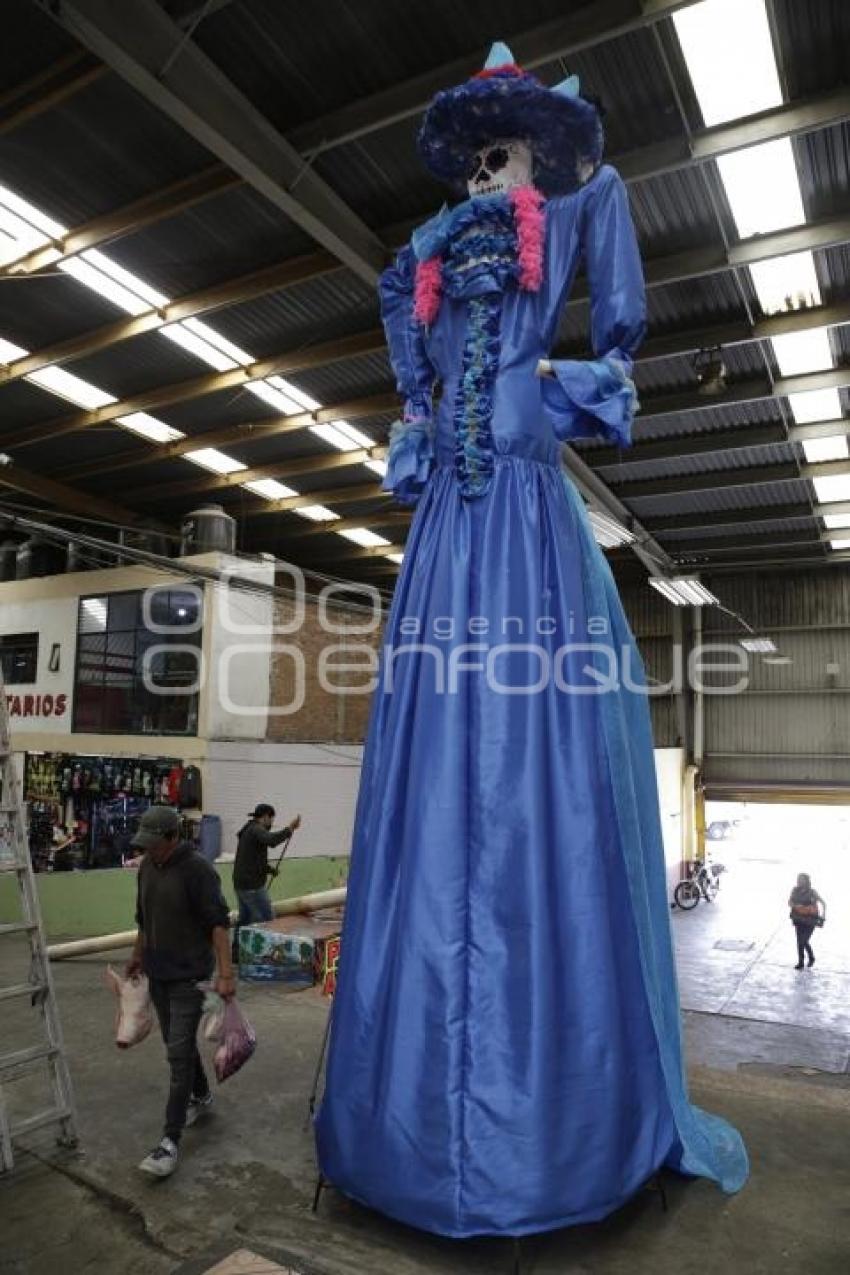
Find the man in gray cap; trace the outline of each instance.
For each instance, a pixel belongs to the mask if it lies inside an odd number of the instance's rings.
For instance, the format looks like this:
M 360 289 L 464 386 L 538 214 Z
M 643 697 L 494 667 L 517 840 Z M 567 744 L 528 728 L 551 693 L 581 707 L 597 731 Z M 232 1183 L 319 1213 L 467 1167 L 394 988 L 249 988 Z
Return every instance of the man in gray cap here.
M 236 993 L 229 943 L 229 913 L 216 871 L 189 843 L 179 841 L 179 815 L 168 806 L 154 806 L 145 812 L 131 844 L 145 852 L 138 874 L 136 921 L 138 930 L 133 953 L 125 971 L 128 977 L 143 972 L 147 975 L 169 1061 L 171 1077 L 162 1141 L 138 1166 L 142 1171 L 156 1177 L 168 1177 L 177 1167 L 179 1141 L 184 1127 L 192 1124 L 211 1107 L 212 1097 L 197 1047 L 196 1035 L 202 1012 L 203 994 L 197 985 L 215 975 L 214 989 L 227 1000 Z

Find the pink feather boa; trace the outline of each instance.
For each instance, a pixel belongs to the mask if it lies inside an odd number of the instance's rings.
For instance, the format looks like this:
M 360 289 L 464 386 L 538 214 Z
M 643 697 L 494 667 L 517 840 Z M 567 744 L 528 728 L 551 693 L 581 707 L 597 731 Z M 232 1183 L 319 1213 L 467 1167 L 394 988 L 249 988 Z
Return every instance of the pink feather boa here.
M 533 185 L 513 188 L 508 195 L 513 208 L 517 239 L 518 279 L 520 288 L 525 291 L 539 291 L 542 279 L 545 227 L 543 208 L 545 198 Z M 442 294 L 442 263 L 440 257 L 433 257 L 416 264 L 414 298 L 414 318 L 425 326 L 431 326 L 437 318 Z
M 530 185 L 513 188 L 508 194 L 513 206 L 517 236 L 519 273 L 519 287 L 526 291 L 537 291 L 541 287 L 545 228 L 543 210 L 544 196 L 535 187 Z

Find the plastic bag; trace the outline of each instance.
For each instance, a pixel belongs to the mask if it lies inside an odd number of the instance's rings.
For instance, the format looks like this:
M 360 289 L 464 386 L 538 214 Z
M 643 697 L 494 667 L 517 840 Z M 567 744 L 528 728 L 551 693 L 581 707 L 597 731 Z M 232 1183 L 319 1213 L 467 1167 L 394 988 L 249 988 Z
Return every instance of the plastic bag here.
M 222 1082 L 239 1070 L 252 1055 L 256 1048 L 256 1034 L 245 1018 L 234 997 L 225 1002 L 223 1014 L 223 1033 L 220 1045 L 215 1053 L 213 1061 L 218 1083 Z
M 221 1043 L 224 1037 L 224 1023 L 225 1001 L 209 987 L 204 985 L 205 992 L 201 1025 L 201 1032 L 204 1039 L 215 1044 Z
M 109 965 L 105 975 L 107 986 L 111 987 L 116 997 L 115 1039 L 118 1049 L 127 1049 L 145 1039 L 151 1031 L 153 1024 L 153 1013 L 147 977 L 143 974 L 127 978 L 122 977 Z

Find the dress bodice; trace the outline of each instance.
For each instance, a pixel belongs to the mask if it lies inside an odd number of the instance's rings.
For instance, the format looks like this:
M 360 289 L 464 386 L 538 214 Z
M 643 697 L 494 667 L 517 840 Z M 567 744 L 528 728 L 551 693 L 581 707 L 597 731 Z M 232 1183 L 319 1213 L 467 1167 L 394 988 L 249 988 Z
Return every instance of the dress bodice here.
M 614 169 L 605 166 L 578 192 L 542 203 L 540 258 L 536 274 L 522 271 L 528 250 L 506 197 L 470 200 L 426 224 L 381 279 L 382 313 L 399 390 L 405 399 L 405 425 L 394 433 L 386 486 L 407 501 L 417 498 L 434 464 L 456 464 L 464 496 L 477 496 L 486 491 L 494 462 L 501 455 L 557 464 L 561 443 L 567 439 L 602 435 L 621 443 L 628 442 L 636 398 L 630 378 L 631 359 L 645 328 L 644 288 L 637 246 L 624 187 Z M 554 378 L 536 376 L 537 361 L 550 355 L 561 311 L 584 256 L 591 296 L 591 338 L 596 359 L 554 361 Z M 433 269 L 432 286 L 440 289 L 429 323 L 417 318 L 415 294 L 423 257 Z M 438 408 L 433 407 L 435 382 L 442 386 Z

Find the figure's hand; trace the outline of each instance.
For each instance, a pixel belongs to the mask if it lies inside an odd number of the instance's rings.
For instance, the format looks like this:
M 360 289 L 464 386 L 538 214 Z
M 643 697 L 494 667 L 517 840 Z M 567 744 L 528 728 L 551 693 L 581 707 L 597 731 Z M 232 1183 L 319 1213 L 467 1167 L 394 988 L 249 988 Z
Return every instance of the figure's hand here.
M 302 820 L 299 812 L 291 822 L 289 826 L 292 833 L 293 833 L 300 827 Z
M 535 369 L 535 375 L 541 378 L 546 377 L 553 378 L 554 374 L 551 363 L 548 359 L 539 359 Z
M 236 994 L 236 980 L 235 976 L 232 972 L 226 975 L 218 975 L 215 980 L 214 985 L 214 989 L 217 994 L 225 1000 L 232 999 Z

